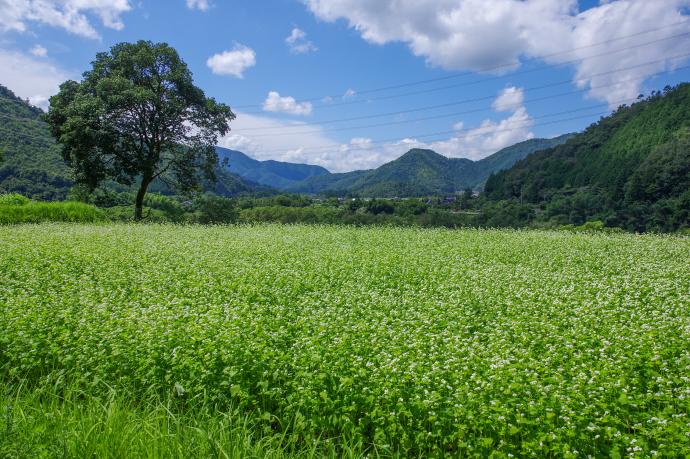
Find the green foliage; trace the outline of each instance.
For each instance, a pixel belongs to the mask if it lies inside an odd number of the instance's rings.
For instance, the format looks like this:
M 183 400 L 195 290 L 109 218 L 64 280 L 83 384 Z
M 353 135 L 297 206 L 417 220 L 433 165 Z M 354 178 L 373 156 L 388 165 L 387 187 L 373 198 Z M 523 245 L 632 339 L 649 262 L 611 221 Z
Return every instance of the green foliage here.
M 530 155 L 509 170 L 492 175 L 486 183 L 486 194 L 494 200 L 513 199 L 542 206 L 558 223 L 580 225 L 588 220 L 600 219 L 608 226 L 617 226 L 636 231 L 674 231 L 690 225 L 687 210 L 683 208 L 683 195 L 690 187 L 690 142 L 687 130 L 690 126 L 690 84 L 683 84 L 662 93 L 654 93 L 647 99 L 630 106 L 622 106 L 613 114 L 590 126 L 586 131 L 571 138 L 565 144 Z
M 24 205 L 30 203 L 31 201 L 30 199 L 22 195 L 15 193 L 8 193 L 4 194 L 0 194 L 0 206 L 17 205 Z
M 49 386 L 33 389 L 0 385 L 0 457 L 9 458 L 91 457 L 96 458 L 177 458 L 181 459 L 221 457 L 230 459 L 261 458 L 319 458 L 362 457 L 356 445 L 345 445 L 337 454 L 332 442 L 321 441 L 308 445 L 300 445 L 278 433 L 264 433 L 252 418 L 234 411 L 219 412 L 199 401 L 192 409 L 181 410 L 176 407 L 177 400 L 151 400 L 142 404 L 113 391 L 101 397 L 84 398 L 82 393 L 62 390 Z
M 238 217 L 238 213 L 233 200 L 209 194 L 200 196 L 196 201 L 195 206 L 199 214 L 197 222 L 204 224 L 227 224 L 236 222 Z
M 27 223 L 56 222 L 79 222 L 83 223 L 104 221 L 104 213 L 93 206 L 78 202 L 15 202 L 5 203 L 0 199 L 0 225 Z
M 51 136 L 48 126 L 40 117 L 42 111 L 17 98 L 12 92 L 0 85 L 0 144 L 0 148 L 5 150 L 5 161 L 0 163 L 0 192 L 17 192 L 36 200 L 63 200 L 68 198 L 84 201 L 88 200 L 89 189 L 74 189 L 72 173 L 61 157 L 60 149 Z M 261 195 L 268 195 L 272 193 L 270 189 L 245 181 L 223 169 L 217 168 L 215 183 L 204 182 L 204 190 L 214 192 L 222 196 Z M 151 191 L 166 194 L 173 194 L 174 190 L 160 180 L 155 180 L 150 187 Z M 126 187 L 111 181 L 104 186 L 110 190 L 123 191 L 131 191 L 131 187 Z
M 343 217 L 344 211 L 323 206 L 297 207 L 273 206 L 261 206 L 241 210 L 239 216 L 240 221 L 250 223 L 266 222 L 289 223 L 333 224 L 342 223 L 347 223 Z
M 214 182 L 218 158 L 215 147 L 217 137 L 229 131 L 229 122 L 235 118 L 229 107 L 206 97 L 202 90 L 194 85 L 191 72 L 175 50 L 166 44 L 141 41 L 135 43 L 123 43 L 113 46 L 108 53 L 99 53 L 92 63 L 92 69 L 84 73 L 83 82 L 68 81 L 62 84 L 59 93 L 50 99 L 50 109 L 46 117 L 54 137 L 63 147 L 63 156 L 74 170 L 77 181 L 93 190 L 108 178 L 127 186 L 138 182 L 138 190 L 135 201 L 135 218 L 141 218 L 144 197 L 150 184 L 156 179 L 162 180 L 178 190 L 188 192 L 199 188 L 203 178 Z
M 214 442 L 232 419 L 245 419 L 257 434 L 299 448 L 329 442 L 336 450 L 359 444 L 362 454 L 413 457 L 562 457 L 611 457 L 619 453 L 639 456 L 682 457 L 690 454 L 688 440 L 690 349 L 686 328 L 690 318 L 689 239 L 664 236 L 590 233 L 469 230 L 460 231 L 316 226 L 233 226 L 110 225 L 101 227 L 54 224 L 0 228 L 0 379 L 5 386 L 22 387 L 29 401 L 10 402 L 9 406 L 33 406 L 38 429 L 2 403 L 4 426 L 20 424 L 0 444 L 9 444 L 42 428 L 55 444 L 74 448 L 75 435 L 85 446 L 112 443 L 116 456 L 144 450 L 148 440 L 188 447 L 197 439 L 200 456 Z M 33 392 L 52 389 L 65 403 L 50 395 L 31 400 Z M 99 456 L 99 451 L 84 449 L 83 454 Z M 310 209 L 278 206 L 291 212 Z M 200 404 L 210 411 L 196 416 Z

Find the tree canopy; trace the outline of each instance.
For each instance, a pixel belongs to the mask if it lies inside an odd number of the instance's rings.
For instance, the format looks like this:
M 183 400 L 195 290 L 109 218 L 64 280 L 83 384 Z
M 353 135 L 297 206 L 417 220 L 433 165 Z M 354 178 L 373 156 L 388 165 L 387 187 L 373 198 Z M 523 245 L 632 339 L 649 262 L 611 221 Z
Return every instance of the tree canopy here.
M 92 190 L 108 179 L 127 185 L 139 183 L 135 201 L 135 218 L 141 219 L 144 197 L 151 182 L 158 178 L 178 191 L 187 192 L 199 189 L 203 179 L 215 180 L 214 171 L 219 161 L 215 148 L 218 136 L 230 132 L 229 123 L 236 117 L 229 107 L 207 97 L 202 90 L 194 85 L 191 72 L 175 50 L 167 44 L 141 41 L 135 43 L 122 43 L 114 46 L 107 52 L 97 54 L 91 69 L 84 73 L 82 82 L 68 81 L 61 85 L 59 93 L 51 98 L 49 111 L 46 117 L 53 135 L 62 146 L 63 157 L 74 170 L 76 181 Z

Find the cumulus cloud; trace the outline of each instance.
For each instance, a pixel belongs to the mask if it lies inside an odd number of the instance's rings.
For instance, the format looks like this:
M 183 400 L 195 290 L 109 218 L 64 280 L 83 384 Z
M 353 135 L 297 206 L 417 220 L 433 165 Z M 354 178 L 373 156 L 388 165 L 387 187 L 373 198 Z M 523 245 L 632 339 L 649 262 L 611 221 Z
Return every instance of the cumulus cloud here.
M 281 112 L 296 115 L 309 115 L 312 111 L 312 104 L 308 102 L 298 102 L 292 97 L 281 97 L 279 93 L 275 91 L 270 91 L 263 105 L 263 110 L 270 112 Z
M 524 100 L 524 92 L 522 88 L 512 87 L 506 87 L 499 95 L 492 104 L 493 109 L 500 112 L 509 111 L 515 107 L 523 104 Z
M 681 64 L 681 59 L 670 59 L 656 64 L 637 67 L 626 72 L 596 76 L 613 68 L 623 68 L 685 53 L 690 44 L 688 35 L 635 48 L 631 46 L 690 31 L 690 21 L 678 24 L 685 19 L 690 0 L 602 0 L 598 6 L 579 12 L 578 0 L 381 0 L 374 2 L 367 0 L 303 0 L 308 9 L 320 19 L 330 21 L 344 19 L 367 41 L 378 44 L 405 42 L 414 54 L 425 58 L 429 64 L 451 70 L 508 71 L 518 67 L 522 58 L 538 58 L 554 63 L 585 59 L 575 65 L 578 87 L 590 88 L 589 95 L 612 103 L 638 94 L 644 81 L 655 73 Z M 621 53 L 598 58 L 587 58 L 626 47 L 631 48 Z M 625 79 L 613 90 L 596 88 Z M 637 35 L 625 41 L 611 40 L 617 37 Z M 652 34 L 647 31 L 669 26 Z M 578 49 L 568 54 L 561 51 Z M 589 46 L 609 41 L 601 46 Z
M 230 75 L 239 78 L 243 78 L 244 71 L 256 65 L 256 55 L 253 49 L 241 44 L 235 44 L 231 50 L 216 54 L 207 59 L 207 66 L 211 69 L 214 74 L 221 75 Z
M 293 28 L 290 35 L 285 39 L 285 41 L 291 53 L 296 54 L 306 54 L 312 52 L 318 51 L 318 48 L 310 41 L 305 37 L 307 36 L 305 32 L 298 28 Z
M 431 142 L 428 147 L 440 153 L 450 157 L 463 157 L 475 160 L 483 158 L 515 143 L 534 138 L 534 134 L 530 131 L 535 122 L 523 104 L 524 100 L 524 89 L 511 86 L 503 89 L 491 105 L 496 112 L 511 112 L 510 116 L 499 121 L 485 120 L 476 128 L 466 129 L 463 122 L 454 123 L 456 134 L 447 140 Z
M 121 18 L 122 14 L 132 10 L 128 0 L 0 0 L 0 9 L 3 13 L 3 17 L 0 23 L 0 31 L 16 31 L 23 32 L 27 30 L 27 23 L 36 22 L 64 29 L 73 34 L 89 38 L 99 38 L 100 36 L 89 19 L 89 15 L 98 17 L 104 26 L 120 31 L 124 26 Z
M 47 55 L 47 49 L 44 47 L 40 45 L 36 45 L 30 49 L 29 52 L 33 55 L 37 57 L 46 57 Z
M 47 109 L 49 97 L 57 93 L 60 84 L 66 80 L 75 77 L 68 72 L 48 62 L 44 59 L 38 59 L 20 52 L 0 49 L 0 81 L 19 96 L 30 101 L 34 105 Z
M 206 11 L 210 8 L 210 4 L 208 0 L 186 0 L 186 4 L 188 8 L 193 10 L 196 9 L 200 11 Z

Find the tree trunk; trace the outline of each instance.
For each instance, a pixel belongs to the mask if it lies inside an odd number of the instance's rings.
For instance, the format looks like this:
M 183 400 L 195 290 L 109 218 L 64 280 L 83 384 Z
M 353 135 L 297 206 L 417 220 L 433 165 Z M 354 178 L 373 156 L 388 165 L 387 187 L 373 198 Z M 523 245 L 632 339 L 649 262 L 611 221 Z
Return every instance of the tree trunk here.
M 149 185 L 151 181 L 151 179 L 147 177 L 143 177 L 141 182 L 140 187 L 137 193 L 135 203 L 135 220 L 140 221 L 143 217 L 143 203 L 146 192 Z

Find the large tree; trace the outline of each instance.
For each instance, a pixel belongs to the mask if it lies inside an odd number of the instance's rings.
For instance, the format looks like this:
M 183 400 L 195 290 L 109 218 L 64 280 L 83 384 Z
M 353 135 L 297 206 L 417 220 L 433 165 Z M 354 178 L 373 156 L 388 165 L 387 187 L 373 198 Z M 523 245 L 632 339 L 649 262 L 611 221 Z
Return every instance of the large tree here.
M 109 52 L 97 54 L 90 70 L 84 73 L 82 82 L 68 81 L 61 85 L 59 93 L 50 99 L 50 108 L 47 117 L 53 135 L 63 147 L 63 157 L 74 170 L 77 182 L 92 190 L 108 179 L 127 185 L 139 184 L 135 202 L 135 219 L 141 219 L 144 198 L 150 184 L 158 178 L 183 193 L 198 189 L 204 179 L 215 181 L 214 171 L 219 161 L 215 148 L 218 135 L 224 135 L 230 130 L 229 123 L 236 117 L 229 107 L 205 96 L 204 92 L 194 85 L 191 72 L 175 50 L 166 44 L 141 41 L 135 43 L 123 43 L 113 46 Z

